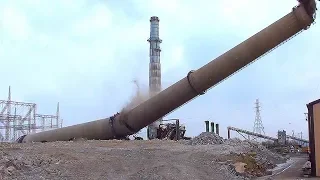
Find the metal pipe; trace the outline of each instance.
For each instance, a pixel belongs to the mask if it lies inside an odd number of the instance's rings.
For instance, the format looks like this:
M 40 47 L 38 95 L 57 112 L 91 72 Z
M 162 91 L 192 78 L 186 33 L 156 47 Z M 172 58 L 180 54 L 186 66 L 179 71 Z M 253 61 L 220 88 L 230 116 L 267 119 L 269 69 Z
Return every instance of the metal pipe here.
M 214 133 L 215 132 L 214 127 L 214 122 L 211 122 L 211 132 Z
M 205 121 L 206 131 L 207 132 L 209 132 L 209 121 Z
M 219 83 L 241 69 L 248 65 L 261 56 L 304 29 L 308 28 L 314 20 L 313 15 L 308 14 L 304 6 L 301 4 L 291 12 L 272 24 L 256 34 L 215 59 L 199 69 L 195 71 L 190 71 L 186 77 L 134 108 L 128 111 L 122 112 L 119 115 L 104 119 L 86 123 L 28 135 L 22 138 L 22 142 L 43 141 L 54 141 L 69 140 L 70 137 L 76 138 L 81 137 L 89 139 L 111 139 L 117 137 L 121 137 L 132 134 L 147 126 L 196 97 L 203 94 L 211 87 Z
M 216 124 L 216 134 L 219 135 L 219 124 Z

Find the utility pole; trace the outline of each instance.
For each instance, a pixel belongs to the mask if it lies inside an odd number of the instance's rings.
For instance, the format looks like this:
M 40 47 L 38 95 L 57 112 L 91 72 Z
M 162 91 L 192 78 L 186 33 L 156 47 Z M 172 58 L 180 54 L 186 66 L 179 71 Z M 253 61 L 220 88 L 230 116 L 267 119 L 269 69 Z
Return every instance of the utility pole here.
M 298 134 L 300 139 L 302 139 L 302 134 L 304 133 L 301 132 L 299 133 Z M 302 145 L 304 143 L 302 141 L 298 141 L 301 142 L 298 144 Z

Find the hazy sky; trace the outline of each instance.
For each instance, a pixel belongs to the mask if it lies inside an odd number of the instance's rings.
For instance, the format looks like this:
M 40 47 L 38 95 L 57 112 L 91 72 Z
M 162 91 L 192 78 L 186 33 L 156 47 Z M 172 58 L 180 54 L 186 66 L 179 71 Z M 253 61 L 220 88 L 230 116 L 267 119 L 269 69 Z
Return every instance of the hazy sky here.
M 112 115 L 121 109 L 135 92 L 134 79 L 138 80 L 144 88 L 148 88 L 149 46 L 147 40 L 149 36 L 150 16 L 160 17 L 160 37 L 163 41 L 161 56 L 163 89 L 186 76 L 187 72 L 192 69 L 197 69 L 268 25 L 290 12 L 297 2 L 293 0 L 264 0 L 232 0 L 224 1 L 202 0 L 201 2 L 193 0 L 105 0 L 0 0 L 0 52 L 1 68 L 0 99 L 6 99 L 8 86 L 12 86 L 12 99 L 18 101 L 30 101 L 38 104 L 38 113 L 55 114 L 56 103 L 60 102 L 60 109 L 64 122 L 64 126 L 90 121 Z M 262 108 L 261 114 L 266 134 L 274 137 L 279 129 L 298 132 L 302 132 L 306 138 L 307 126 L 305 119 L 306 103 L 320 98 L 319 74 L 319 41 L 320 27 L 316 24 L 253 64 L 212 89 L 205 95 L 200 97 L 168 115 L 167 118 L 179 118 L 187 127 L 188 135 L 193 136 L 204 130 L 204 121 L 208 120 L 220 123 L 221 134 L 225 137 L 227 125 L 252 130 L 255 116 L 254 101 L 259 97 Z

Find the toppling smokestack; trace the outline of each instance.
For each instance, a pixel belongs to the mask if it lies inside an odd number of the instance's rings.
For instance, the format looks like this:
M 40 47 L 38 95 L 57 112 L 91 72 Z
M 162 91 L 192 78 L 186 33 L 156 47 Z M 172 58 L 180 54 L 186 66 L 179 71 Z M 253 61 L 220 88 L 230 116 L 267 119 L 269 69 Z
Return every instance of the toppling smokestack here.
M 161 50 L 160 48 L 160 44 L 162 41 L 159 37 L 159 18 L 153 15 L 150 19 L 150 37 L 148 40 L 149 44 L 150 42 L 149 58 L 150 56 L 149 73 L 149 93 L 151 97 L 160 92 L 161 90 L 161 73 L 160 54 Z M 147 131 L 149 140 L 150 139 L 152 139 L 156 138 L 157 129 L 162 119 L 159 119 L 159 120 L 148 126 L 148 131 Z

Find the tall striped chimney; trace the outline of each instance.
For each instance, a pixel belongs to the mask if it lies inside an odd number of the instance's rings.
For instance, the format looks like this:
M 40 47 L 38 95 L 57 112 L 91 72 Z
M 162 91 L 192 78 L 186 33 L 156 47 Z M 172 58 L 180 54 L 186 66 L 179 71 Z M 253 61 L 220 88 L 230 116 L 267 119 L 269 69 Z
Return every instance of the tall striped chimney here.
M 159 18 L 153 15 L 150 19 L 150 37 L 148 40 L 149 44 L 150 42 L 149 58 L 150 56 L 149 73 L 149 96 L 153 96 L 161 91 L 161 73 L 160 54 L 161 50 L 160 48 L 160 44 L 162 41 L 159 37 Z M 162 119 L 159 119 L 159 120 L 148 126 L 148 138 L 151 139 L 157 138 L 156 137 L 157 130 Z

